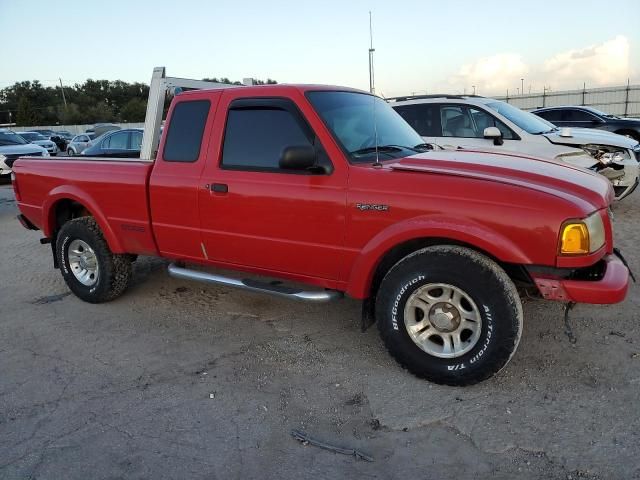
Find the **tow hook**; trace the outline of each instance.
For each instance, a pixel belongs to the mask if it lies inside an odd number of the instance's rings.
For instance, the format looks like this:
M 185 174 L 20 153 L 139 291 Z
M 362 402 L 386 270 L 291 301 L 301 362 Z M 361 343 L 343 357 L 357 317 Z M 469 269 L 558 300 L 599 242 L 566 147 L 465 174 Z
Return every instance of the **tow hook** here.
M 636 279 L 633 273 L 626 260 L 619 249 L 615 247 L 614 246 L 613 251 L 613 252 L 621 261 L 627 268 L 629 272 L 629 276 L 630 276 L 634 283 L 636 283 Z

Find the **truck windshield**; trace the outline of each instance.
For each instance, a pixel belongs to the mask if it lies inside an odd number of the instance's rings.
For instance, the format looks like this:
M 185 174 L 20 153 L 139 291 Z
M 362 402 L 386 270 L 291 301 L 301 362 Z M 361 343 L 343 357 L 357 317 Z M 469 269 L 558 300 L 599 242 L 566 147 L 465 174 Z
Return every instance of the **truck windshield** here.
M 522 110 L 507 103 L 498 101 L 498 102 L 489 103 L 487 106 L 506 118 L 523 130 L 531 134 L 538 135 L 536 134 L 547 133 L 554 130 L 555 126 L 552 124 L 531 113 Z
M 0 131 L 0 146 L 19 145 L 27 143 L 21 136 L 13 132 L 5 131 L 4 132 Z
M 357 162 L 372 162 L 376 155 L 376 135 L 378 155 L 381 160 L 405 157 L 424 151 L 422 139 L 401 116 L 397 113 L 381 98 L 365 93 L 338 91 L 309 91 L 307 97 L 315 109 L 352 161 Z

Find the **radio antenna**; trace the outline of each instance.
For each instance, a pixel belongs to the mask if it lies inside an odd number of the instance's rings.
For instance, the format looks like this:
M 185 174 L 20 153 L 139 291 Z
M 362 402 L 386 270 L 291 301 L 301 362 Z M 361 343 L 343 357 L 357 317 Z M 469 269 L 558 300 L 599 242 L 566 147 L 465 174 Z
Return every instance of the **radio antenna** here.
M 379 143 L 377 127 L 376 108 L 376 101 L 377 99 L 375 95 L 371 95 L 373 103 L 373 123 L 374 131 L 375 153 L 375 161 L 373 165 L 375 167 L 381 167 L 382 165 L 379 159 Z
M 377 123 L 376 112 L 376 101 L 374 80 L 373 59 L 373 55 L 375 51 L 373 47 L 372 22 L 372 15 L 370 10 L 369 13 L 370 40 L 369 57 L 369 70 L 370 92 L 372 97 L 373 107 L 373 122 L 374 130 L 375 152 L 375 161 L 373 165 L 375 167 L 382 167 L 379 158 Z
M 375 93 L 374 67 L 373 63 L 373 59 L 375 50 L 373 47 L 372 23 L 372 14 L 369 10 L 370 43 L 369 54 L 369 75 L 370 89 L 370 93 Z

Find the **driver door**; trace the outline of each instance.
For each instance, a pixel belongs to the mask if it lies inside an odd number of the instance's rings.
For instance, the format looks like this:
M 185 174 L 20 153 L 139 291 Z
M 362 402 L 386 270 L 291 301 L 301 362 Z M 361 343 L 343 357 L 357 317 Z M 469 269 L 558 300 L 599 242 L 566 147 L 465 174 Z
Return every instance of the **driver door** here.
M 336 280 L 339 276 L 344 246 L 347 172 L 344 165 L 332 165 L 310 122 L 291 100 L 283 98 L 233 98 L 242 94 L 230 89 L 223 93 L 218 115 L 214 129 L 218 142 L 212 140 L 201 182 L 208 187 L 200 189 L 199 202 L 202 239 L 208 260 L 214 263 L 243 266 L 268 272 L 280 272 L 297 275 L 302 279 L 308 277 Z M 311 145 L 316 148 L 320 164 L 328 167 L 325 173 L 285 170 L 279 167 L 280 156 L 287 146 Z

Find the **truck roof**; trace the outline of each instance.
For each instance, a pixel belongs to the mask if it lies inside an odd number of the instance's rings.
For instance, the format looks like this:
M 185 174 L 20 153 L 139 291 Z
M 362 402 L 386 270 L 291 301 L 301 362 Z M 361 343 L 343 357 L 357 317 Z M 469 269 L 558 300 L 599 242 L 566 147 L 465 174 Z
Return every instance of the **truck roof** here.
M 236 87 L 239 88 L 249 96 L 253 94 L 269 92 L 276 94 L 285 94 L 294 91 L 301 92 L 303 93 L 309 91 L 340 91 L 370 94 L 369 92 L 349 87 L 328 85 L 312 84 L 270 84 L 266 85 L 238 86 Z M 228 89 L 223 87 L 214 87 L 209 89 L 191 90 L 182 92 L 178 95 L 187 95 L 208 90 L 218 91 Z

